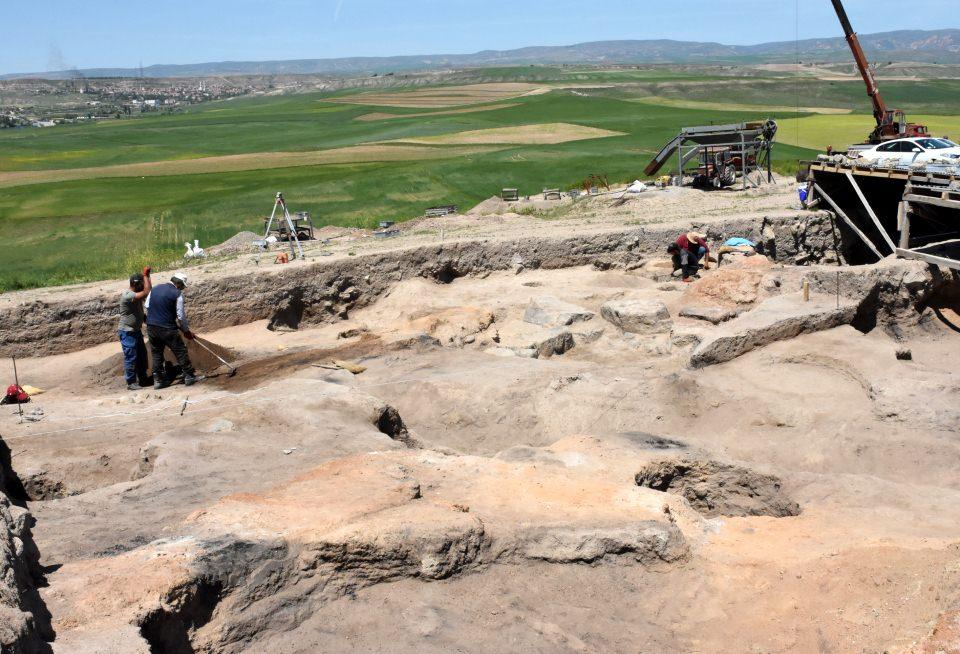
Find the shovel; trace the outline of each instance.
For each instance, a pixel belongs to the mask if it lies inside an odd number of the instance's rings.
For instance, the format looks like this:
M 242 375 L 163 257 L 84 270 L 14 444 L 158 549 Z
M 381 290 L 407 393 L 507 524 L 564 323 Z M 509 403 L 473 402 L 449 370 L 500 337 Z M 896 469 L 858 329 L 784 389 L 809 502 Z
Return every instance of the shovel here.
M 232 377 L 237 374 L 237 369 L 206 345 L 198 338 L 194 337 L 194 342 L 216 358 L 225 366 L 230 370 L 228 377 Z

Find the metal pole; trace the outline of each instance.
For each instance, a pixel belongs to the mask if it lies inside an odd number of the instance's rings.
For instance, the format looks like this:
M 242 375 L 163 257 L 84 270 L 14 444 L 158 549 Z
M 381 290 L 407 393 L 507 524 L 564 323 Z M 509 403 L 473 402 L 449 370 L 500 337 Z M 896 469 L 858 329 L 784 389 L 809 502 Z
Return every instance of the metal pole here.
M 279 200 L 276 200 L 269 220 L 265 231 L 264 240 L 269 237 L 269 236 L 275 216 L 277 207 Z
M 292 258 L 296 258 L 298 249 L 301 260 L 304 259 L 302 248 L 294 226 L 286 205 L 284 202 L 283 207 L 284 217 L 288 227 L 288 242 L 290 246 Z M 296 242 L 296 251 L 294 247 L 294 242 Z
M 768 153 L 767 161 L 768 183 L 773 183 L 772 172 L 772 149 L 773 145 L 772 141 L 768 141 L 767 146 L 767 155 Z
M 677 186 L 682 188 L 683 182 L 683 141 L 681 141 L 677 148 L 678 156 L 678 165 Z
M 745 141 L 745 137 L 742 130 L 740 134 L 741 148 L 741 160 L 743 191 L 747 190 L 747 157 Z
M 12 356 L 13 367 L 15 376 L 15 382 L 17 389 L 17 393 L 19 394 L 21 388 L 19 382 L 15 356 Z M 22 420 L 23 413 L 22 406 L 18 400 L 17 404 L 19 413 L 21 420 Z

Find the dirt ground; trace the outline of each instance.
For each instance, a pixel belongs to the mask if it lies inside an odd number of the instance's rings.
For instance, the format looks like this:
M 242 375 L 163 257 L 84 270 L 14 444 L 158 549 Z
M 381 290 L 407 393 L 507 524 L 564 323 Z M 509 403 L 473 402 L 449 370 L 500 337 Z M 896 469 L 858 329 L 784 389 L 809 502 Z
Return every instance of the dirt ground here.
M 540 124 L 466 131 L 457 133 L 429 137 L 407 138 L 397 141 L 404 143 L 422 144 L 463 145 L 512 144 L 555 144 L 573 141 L 624 135 L 624 133 L 566 123 Z
M 420 108 L 441 108 L 500 101 L 550 90 L 541 86 L 525 83 L 485 83 L 461 86 L 453 86 L 438 88 L 426 88 L 401 92 L 367 92 L 349 96 L 330 98 L 331 102 L 377 106 Z
M 427 278 L 399 279 L 384 296 L 331 324 L 270 331 L 262 320 L 205 333 L 238 367 L 234 376 L 210 357 L 197 360 L 211 377 L 196 386 L 125 391 L 114 342 L 67 354 L 17 361 L 22 381 L 45 390 L 23 409 L 38 420 L 23 422 L 5 406 L 0 427 L 36 522 L 33 531 L 48 575 L 41 594 L 54 620 L 54 652 L 493 652 L 959 652 L 955 613 L 960 609 L 960 413 L 960 319 L 949 301 L 900 314 L 898 326 L 816 322 L 796 291 L 771 283 L 804 271 L 757 257 L 712 269 L 687 286 L 659 265 L 510 270 L 464 276 L 443 283 Z M 794 195 L 786 183 L 774 192 L 700 195 L 663 192 L 612 209 L 607 201 L 570 206 L 554 221 L 492 213 L 449 218 L 441 227 L 456 238 L 510 239 L 535 229 L 597 233 L 646 216 L 648 223 L 688 212 L 702 200 L 718 215 L 789 210 Z M 720 364 L 695 369 L 692 355 L 743 325 L 756 345 Z M 423 233 L 387 242 L 330 243 L 335 259 L 360 246 L 377 252 L 437 238 L 434 223 L 420 223 Z M 804 314 L 761 329 L 755 324 L 769 298 L 795 303 Z M 243 258 L 205 266 L 201 280 L 252 265 Z M 734 312 L 719 325 L 686 315 L 703 307 Z

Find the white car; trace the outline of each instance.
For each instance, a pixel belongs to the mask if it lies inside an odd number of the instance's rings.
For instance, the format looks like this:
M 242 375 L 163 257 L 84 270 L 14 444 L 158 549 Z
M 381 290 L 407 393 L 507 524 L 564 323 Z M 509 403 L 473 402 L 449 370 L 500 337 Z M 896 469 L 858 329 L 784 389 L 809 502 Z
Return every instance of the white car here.
M 865 149 L 856 151 L 859 159 L 870 162 L 890 162 L 894 165 L 905 166 L 935 162 L 940 159 L 944 162 L 960 163 L 960 146 L 949 139 L 928 137 L 898 139 Z

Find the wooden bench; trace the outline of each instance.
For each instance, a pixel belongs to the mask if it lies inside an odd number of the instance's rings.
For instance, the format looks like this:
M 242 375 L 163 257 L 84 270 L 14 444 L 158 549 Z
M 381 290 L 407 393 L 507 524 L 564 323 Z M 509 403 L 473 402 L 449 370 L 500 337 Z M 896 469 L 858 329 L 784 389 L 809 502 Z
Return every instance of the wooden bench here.
M 456 213 L 458 209 L 457 205 L 445 205 L 441 206 L 429 207 L 425 212 L 425 217 L 441 217 Z

